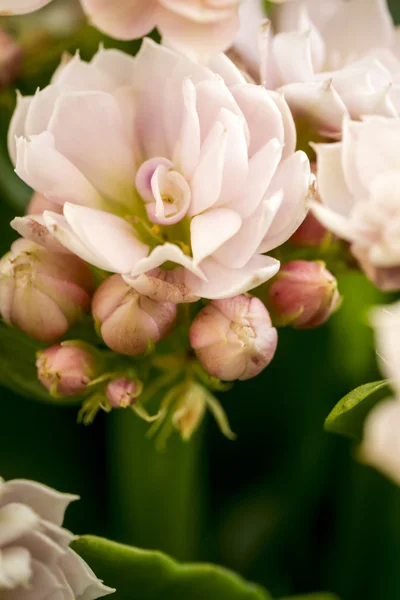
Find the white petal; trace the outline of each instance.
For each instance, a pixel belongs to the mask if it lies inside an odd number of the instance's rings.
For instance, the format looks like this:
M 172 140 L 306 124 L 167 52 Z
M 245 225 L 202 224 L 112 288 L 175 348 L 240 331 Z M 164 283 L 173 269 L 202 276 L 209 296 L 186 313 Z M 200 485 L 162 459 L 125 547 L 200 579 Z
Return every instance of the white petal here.
M 187 272 L 186 277 L 186 283 L 188 287 L 194 294 L 207 299 L 217 299 L 228 298 L 248 291 L 258 286 L 271 278 L 278 272 L 280 265 L 279 261 L 267 256 L 258 255 L 253 257 L 245 267 L 241 269 L 229 269 L 221 265 L 210 257 L 201 264 L 207 279 L 206 281 L 196 277 L 193 273 Z
M 132 269 L 131 274 L 133 276 L 145 273 L 170 261 L 184 267 L 195 274 L 199 277 L 204 277 L 201 269 L 195 265 L 193 259 L 183 253 L 181 249 L 174 244 L 166 243 L 166 244 L 158 246 L 149 254 L 149 256 L 138 261 Z
M 304 152 L 298 151 L 290 157 L 283 161 L 279 166 L 268 190 L 266 195 L 271 196 L 282 189 L 283 193 L 283 200 L 276 216 L 260 248 L 259 252 L 266 252 L 283 244 L 295 232 L 302 222 L 308 212 L 313 191 L 312 183 L 313 179 L 310 172 L 310 165 L 307 157 Z
M 106 271 L 113 271 L 109 261 L 99 256 L 90 248 L 75 234 L 70 226 L 67 222 L 64 216 L 45 211 L 43 218 L 46 226 L 51 234 L 66 248 L 90 264 Z
M 240 212 L 244 219 L 248 217 L 257 209 L 265 195 L 282 157 L 282 147 L 278 140 L 275 138 L 271 140 L 255 154 L 252 157 L 249 162 L 249 169 L 248 176 L 241 193 L 242 206 Z
M 321 82 L 311 82 L 287 84 L 281 88 L 285 98 L 295 117 L 300 117 L 308 120 L 319 130 L 327 135 L 336 135 L 341 129 L 343 117 L 348 115 L 347 108 L 339 95 L 332 85 L 331 80 Z
M 313 214 L 324 227 L 346 241 L 353 241 L 355 234 L 350 221 L 344 216 L 317 202 L 313 202 L 311 206 Z
M 93 600 L 113 593 L 115 590 L 106 586 L 96 577 L 94 573 L 84 560 L 79 557 L 76 553 L 69 549 L 65 556 L 60 560 L 60 566 L 67 580 L 73 591 L 76 598 L 80 600 Z
M 38 135 L 32 136 L 29 141 L 20 137 L 17 141 L 17 153 L 16 174 L 36 191 L 44 195 L 47 199 L 62 205 L 67 201 L 90 206 L 102 206 L 103 202 L 101 198 L 94 188 L 80 171 L 64 156 L 56 149 L 53 135 L 47 132 Z
M 219 198 L 222 186 L 223 169 L 225 157 L 227 149 L 227 133 L 221 122 L 216 122 L 203 144 L 201 149 L 200 160 L 192 179 L 191 184 L 192 197 L 191 204 L 189 211 L 189 216 L 195 215 L 205 210 L 213 205 Z
M 232 87 L 232 92 L 244 116 L 249 127 L 250 134 L 249 157 L 253 155 L 271 139 L 276 137 L 283 146 L 284 140 L 284 128 L 282 115 L 275 102 L 267 90 L 261 86 L 257 86 L 250 84 L 245 84 Z
M 61 64 L 62 69 L 58 69 L 53 77 L 52 83 L 69 87 L 73 91 L 79 91 L 86 92 L 90 91 L 105 92 L 112 91 L 115 86 L 113 79 L 107 73 L 93 65 L 81 59 L 78 52 L 65 64 Z
M 380 365 L 383 373 L 392 383 L 398 395 L 400 392 L 400 355 L 399 351 L 400 317 L 400 303 L 397 302 L 391 305 L 383 306 L 374 308 L 371 314 L 371 323 L 374 327 L 378 358 L 380 359 Z
M 106 74 L 113 82 L 116 86 L 120 87 L 132 85 L 133 81 L 133 75 L 135 59 L 127 53 L 112 48 L 108 49 L 101 47 L 91 60 L 91 65 L 92 65 Z
M 245 77 L 243 75 L 232 61 L 228 57 L 225 53 L 217 53 L 212 55 L 207 65 L 211 70 L 221 76 L 228 87 L 231 87 L 235 85 L 240 84 L 246 83 Z M 244 4 L 250 3 L 251 5 L 251 1 Z
M 0 593 L 5 600 L 8 598 L 8 594 L 3 590 L 16 588 L 20 586 L 27 586 L 32 575 L 31 564 L 31 558 L 28 550 L 22 546 L 16 546 L 0 549 Z
M 125 132 L 125 125 L 117 102 L 113 97 L 102 92 L 79 92 L 64 95 L 57 100 L 49 126 L 49 130 L 54 136 L 57 150 L 72 162 L 100 192 L 104 196 L 119 203 L 130 203 L 134 182 L 134 159 L 133 152 L 129 144 L 129 138 Z
M 132 226 L 125 220 L 109 213 L 67 203 L 64 207 L 64 216 L 71 229 L 96 256 L 110 264 L 110 270 L 115 273 L 129 273 L 137 261 L 148 255 L 148 247 L 139 241 Z
M 17 91 L 17 104 L 11 120 L 8 132 L 8 149 L 12 163 L 16 165 L 16 138 L 23 136 L 25 133 L 25 129 L 26 117 L 32 100 L 32 96 L 23 96 Z
M 326 205 L 332 210 L 344 216 L 349 215 L 356 201 L 347 184 L 343 168 L 342 143 L 333 143 L 329 144 L 316 144 L 312 146 L 316 153 L 317 157 L 317 173 L 318 191 L 322 201 Z
M 6 482 L 5 487 L 0 497 L 0 507 L 3 501 L 10 502 L 20 502 L 29 505 L 34 511 L 40 517 L 57 525 L 61 525 L 64 519 L 65 511 L 69 504 L 80 498 L 75 495 L 61 493 L 51 488 L 33 481 L 14 479 Z
M 243 115 L 231 91 L 220 77 L 214 75 L 213 80 L 203 80 L 196 85 L 197 99 L 197 110 L 200 122 L 202 141 L 206 138 L 217 120 L 222 108 L 226 109 L 243 118 Z
M 214 254 L 214 258 L 221 264 L 229 268 L 240 269 L 245 266 L 256 252 L 267 233 L 277 214 L 282 202 L 283 196 L 283 191 L 278 191 L 275 195 L 263 201 L 253 214 L 245 221 L 237 234 L 228 241 Z
M 16 217 L 10 224 L 12 228 L 25 238 L 51 251 L 64 253 L 68 254 L 69 252 L 49 231 L 44 221 L 43 215 L 31 215 L 24 217 Z
M 281 85 L 296 82 L 306 82 L 312 80 L 314 73 L 311 48 L 311 30 L 306 31 L 296 31 L 278 34 L 274 36 L 272 43 L 272 53 L 278 69 Z
M 242 220 L 239 214 L 231 209 L 223 208 L 217 208 L 194 217 L 191 222 L 190 226 L 191 232 L 191 241 L 194 263 L 198 264 L 217 250 L 228 240 L 234 236 L 239 230 L 242 224 Z
M 191 178 L 198 163 L 200 155 L 200 125 L 196 107 L 196 89 L 192 81 L 188 77 L 183 84 L 183 92 L 184 106 L 180 136 L 177 148 L 175 152 L 174 163 L 181 172 L 187 179 Z
M 0 548 L 9 544 L 17 540 L 26 533 L 31 531 L 39 526 L 40 520 L 38 515 L 27 505 L 18 503 L 10 503 L 0 508 Z

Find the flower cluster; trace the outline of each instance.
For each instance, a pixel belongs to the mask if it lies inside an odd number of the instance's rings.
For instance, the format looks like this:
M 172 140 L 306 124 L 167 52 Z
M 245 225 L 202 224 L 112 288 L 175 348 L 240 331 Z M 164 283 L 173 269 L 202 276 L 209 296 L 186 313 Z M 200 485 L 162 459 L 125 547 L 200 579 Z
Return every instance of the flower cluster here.
M 314 179 L 306 153 L 296 150 L 296 128 L 288 106 L 281 95 L 250 83 L 224 54 L 213 54 L 205 66 L 146 38 L 136 58 L 115 50 L 100 50 L 88 64 L 77 55 L 63 59 L 49 86 L 30 97 L 19 96 L 9 133 L 9 149 L 17 175 L 35 191 L 25 217 L 15 218 L 11 225 L 23 238 L 17 240 L 0 264 L 0 311 L 4 320 L 39 342 L 57 344 L 39 352 L 37 362 L 38 378 L 53 396 L 80 396 L 83 400 L 81 418 L 88 423 L 99 408 L 130 407 L 147 420 L 164 420 L 164 410 L 151 417 L 144 406 L 149 401 L 152 379 L 174 389 L 184 381 L 214 390 L 224 381 L 254 377 L 273 360 L 278 338 L 268 312 L 268 293 L 264 291 L 263 302 L 248 293 L 276 276 L 281 262 L 269 254 L 286 242 L 303 222 L 315 194 Z M 327 319 L 336 303 L 324 300 L 321 286 L 307 290 L 317 297 L 311 321 L 318 324 Z M 192 402 L 193 395 L 184 389 L 167 411 L 183 436 L 182 419 L 172 417 L 182 411 L 182 397 Z M 174 346 L 175 366 L 170 366 L 162 341 L 168 338 Z M 82 342 L 94 323 L 99 338 L 97 344 Z M 72 325 L 78 332 L 77 340 L 65 341 Z

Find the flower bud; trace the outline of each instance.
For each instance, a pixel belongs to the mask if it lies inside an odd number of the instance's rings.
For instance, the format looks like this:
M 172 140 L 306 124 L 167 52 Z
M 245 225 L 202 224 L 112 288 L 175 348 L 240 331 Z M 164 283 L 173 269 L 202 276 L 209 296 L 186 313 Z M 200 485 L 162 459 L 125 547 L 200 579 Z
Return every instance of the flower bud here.
M 277 330 L 273 328 L 269 314 L 263 303 L 257 298 L 251 298 L 244 295 L 240 295 L 232 298 L 220 300 L 214 300 L 199 313 L 193 322 L 190 331 L 190 342 L 200 362 L 209 374 L 225 381 L 232 381 L 236 379 L 245 380 L 256 376 L 270 363 L 275 353 L 277 342 Z
M 3 319 L 10 325 L 17 327 L 35 340 L 48 343 L 59 339 L 90 305 L 90 292 L 92 285 L 92 275 L 90 270 L 82 260 L 70 254 L 53 253 L 25 239 L 18 239 L 12 246 L 10 252 L 0 260 L 0 312 Z
M 22 50 L 15 40 L 6 32 L 0 30 L 0 91 L 12 83 L 18 77 L 22 63 Z
M 137 380 L 122 377 L 122 378 L 115 379 L 109 382 L 106 389 L 106 395 L 113 409 L 114 408 L 126 408 L 132 405 L 140 395 L 142 387 Z
M 290 242 L 294 245 L 301 247 L 319 247 L 323 243 L 329 233 L 324 226 L 318 221 L 314 215 L 310 212 L 297 230 L 290 238 Z
M 298 329 L 311 329 L 325 322 L 340 305 L 341 299 L 337 289 L 337 282 L 334 276 L 325 268 L 325 264 L 320 261 L 299 261 L 290 262 L 283 266 L 271 285 L 268 292 L 268 305 L 272 310 L 277 322 L 280 326 L 291 325 Z
M 63 397 L 74 396 L 83 392 L 94 377 L 96 373 L 96 361 L 89 348 L 83 345 L 76 345 L 69 343 L 65 343 L 60 345 L 55 345 L 43 351 L 38 353 L 36 364 L 38 377 L 43 386 L 47 388 L 52 395 Z
M 175 304 L 168 302 L 156 302 L 145 296 L 138 293 L 125 282 L 120 275 L 113 275 L 101 284 L 93 297 L 92 310 L 104 341 L 113 350 L 121 354 L 134 356 L 146 352 L 150 347 L 168 335 L 176 321 L 177 308 Z

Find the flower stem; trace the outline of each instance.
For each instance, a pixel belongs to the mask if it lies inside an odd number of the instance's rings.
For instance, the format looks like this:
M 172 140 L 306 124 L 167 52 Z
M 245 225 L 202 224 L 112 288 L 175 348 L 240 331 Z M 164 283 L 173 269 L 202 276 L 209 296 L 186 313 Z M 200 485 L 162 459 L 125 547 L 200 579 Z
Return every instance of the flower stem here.
M 204 477 L 200 450 L 202 438 L 202 431 L 198 432 L 189 443 L 183 443 L 175 432 L 170 438 L 165 451 L 161 452 L 156 449 L 154 441 L 146 437 L 147 424 L 140 420 L 131 411 L 116 411 L 108 417 L 109 494 L 111 514 L 110 526 L 121 541 L 145 548 L 156 548 L 170 554 L 180 560 L 192 560 L 198 557 L 198 536 L 201 525 L 203 499 L 202 488 Z

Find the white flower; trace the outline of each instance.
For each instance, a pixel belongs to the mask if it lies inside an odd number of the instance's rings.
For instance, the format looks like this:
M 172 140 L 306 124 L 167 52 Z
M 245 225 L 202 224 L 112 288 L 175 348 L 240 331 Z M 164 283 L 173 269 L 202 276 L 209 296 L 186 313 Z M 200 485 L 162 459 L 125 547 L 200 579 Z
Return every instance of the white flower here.
M 317 178 L 319 193 L 323 204 L 314 203 L 313 210 L 315 215 L 325 227 L 351 243 L 351 249 L 369 278 L 380 288 L 386 290 L 400 290 L 400 205 L 399 198 L 400 176 L 400 120 L 380 117 L 369 117 L 361 122 L 346 120 L 343 127 L 343 141 L 339 143 L 313 145 L 317 154 L 318 168 Z
M 262 254 L 284 243 L 301 223 L 307 212 L 311 177 L 308 159 L 303 152 L 295 152 L 295 130 L 288 106 L 280 95 L 245 82 L 241 74 L 224 55 L 214 55 L 207 68 L 147 39 L 135 59 L 115 50 L 100 51 L 88 65 L 76 56 L 56 72 L 51 85 L 31 98 L 20 98 L 10 129 L 10 151 L 16 162 L 16 171 L 23 180 L 48 199 L 63 206 L 63 215 L 48 212 L 15 220 L 13 226 L 23 235 L 42 245 L 54 244 L 54 239 L 87 262 L 109 272 L 121 274 L 136 290 L 157 300 L 186 301 L 202 297 L 214 299 L 229 297 L 248 291 L 273 276 L 279 268 L 278 261 Z
M 35 482 L 24 480 L 13 480 L 5 482 L 0 478 L 0 598 L 6 600 L 94 600 L 114 592 L 100 582 L 86 563 L 68 547 L 74 536 L 61 527 L 66 507 L 78 497 L 59 493 L 52 489 Z
M 375 308 L 373 312 L 372 319 L 375 330 L 376 343 L 378 356 L 380 360 L 382 372 L 387 376 L 395 392 L 395 399 L 387 400 L 377 405 L 368 416 L 364 429 L 364 437 L 361 449 L 361 456 L 362 460 L 380 470 L 400 485 L 400 354 L 399 350 L 400 328 L 400 302 L 390 306 Z
M 296 119 L 306 120 L 323 136 L 340 139 L 343 117 L 358 119 L 367 114 L 377 114 L 390 117 L 400 115 L 400 54 L 396 48 L 397 30 L 394 26 L 385 0 L 354 0 L 347 2 L 340 0 L 291 0 L 273 9 L 269 31 L 258 36 L 263 17 L 259 0 L 249 0 L 242 8 L 243 13 L 241 29 L 236 44 L 236 49 L 254 74 L 256 61 L 260 63 L 261 79 L 271 89 L 281 89 Z M 261 43 L 261 55 L 258 47 Z
M 40 9 L 45 6 L 51 2 L 51 0 L 0 0 L 0 16 L 26 14 Z

